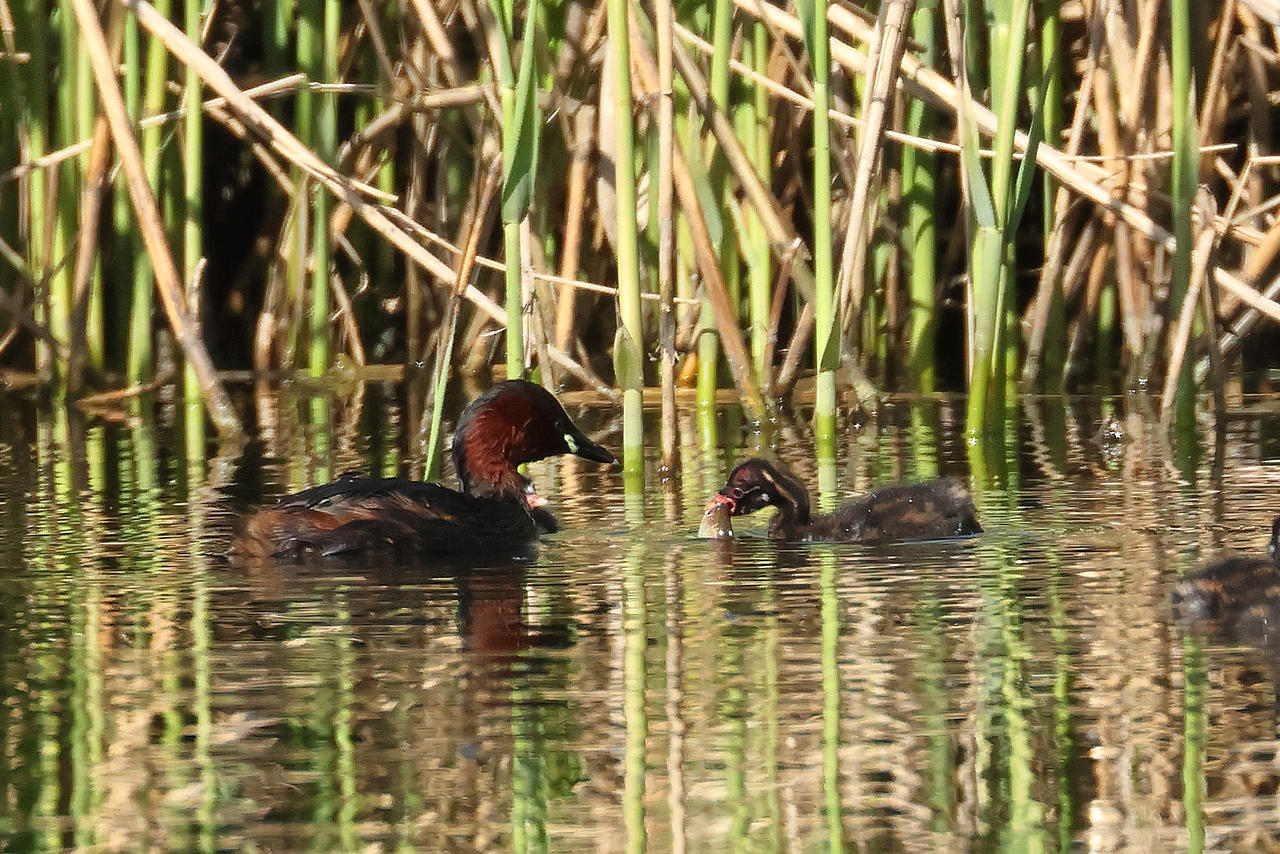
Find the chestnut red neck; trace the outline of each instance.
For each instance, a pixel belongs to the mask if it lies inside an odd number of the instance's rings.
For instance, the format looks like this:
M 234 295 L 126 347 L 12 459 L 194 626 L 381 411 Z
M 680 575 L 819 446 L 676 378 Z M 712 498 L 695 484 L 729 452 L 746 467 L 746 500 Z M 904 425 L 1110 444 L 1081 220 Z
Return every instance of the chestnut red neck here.
M 554 455 L 570 453 L 601 463 L 616 462 L 611 453 L 586 437 L 572 421 L 554 396 L 540 386 L 523 380 L 509 380 L 497 384 L 465 409 L 457 424 L 452 451 L 456 471 L 463 490 L 477 497 L 509 497 L 523 499 L 530 482 L 516 470 L 518 465 Z

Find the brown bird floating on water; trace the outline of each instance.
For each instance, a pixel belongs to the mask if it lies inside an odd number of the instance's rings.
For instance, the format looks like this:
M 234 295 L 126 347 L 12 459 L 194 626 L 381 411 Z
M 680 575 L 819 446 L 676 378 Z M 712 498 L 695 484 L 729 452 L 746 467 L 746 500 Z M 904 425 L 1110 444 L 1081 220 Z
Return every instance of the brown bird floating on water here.
M 1219 559 L 1198 572 L 1183 578 L 1177 585 L 1172 595 L 1174 611 L 1178 617 L 1219 633 L 1232 634 L 1241 624 L 1253 621 L 1270 626 L 1280 612 L 1280 515 L 1273 520 L 1267 558 L 1234 556 Z
M 390 551 L 422 557 L 529 553 L 541 533 L 557 530 L 557 523 L 518 466 L 554 455 L 572 454 L 600 463 L 616 463 L 614 455 L 582 434 L 553 395 L 537 385 L 520 379 L 501 382 L 467 406 L 457 422 L 451 453 L 461 490 L 400 478 L 377 478 L 346 475 L 335 481 L 283 497 L 277 505 L 250 516 L 231 551 L 250 557 L 313 554 L 325 557 L 371 551 Z
M 727 508 L 729 516 L 741 516 L 771 505 L 779 509 L 769 526 L 769 537 L 779 540 L 806 541 L 872 542 L 919 539 L 941 539 L 982 533 L 971 495 L 961 482 L 953 478 L 883 488 L 849 503 L 829 514 L 811 515 L 807 490 L 795 476 L 764 460 L 752 458 L 738 465 L 705 509 L 701 535 L 715 538 L 733 535 L 720 507 Z

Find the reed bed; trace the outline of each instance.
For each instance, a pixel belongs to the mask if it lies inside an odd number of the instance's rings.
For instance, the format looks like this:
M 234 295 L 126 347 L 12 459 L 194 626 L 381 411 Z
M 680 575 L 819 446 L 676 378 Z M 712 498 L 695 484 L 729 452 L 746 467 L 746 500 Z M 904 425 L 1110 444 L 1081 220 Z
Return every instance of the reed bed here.
M 713 430 L 716 389 L 731 385 L 755 419 L 813 377 L 816 434 L 832 433 L 839 401 L 871 409 L 881 391 L 967 391 L 970 435 L 999 432 L 1016 392 L 1165 387 L 1164 418 L 1187 422 L 1198 392 L 1273 363 L 1270 323 L 1280 320 L 1280 174 L 1273 148 L 1280 17 L 1266 0 L 1157 4 L 951 0 L 938 4 L 784 4 L 747 0 L 681 4 L 455 2 L 242 4 L 172 6 L 167 0 L 0 0 L 0 314 L 0 360 L 8 377 L 73 395 L 113 388 L 136 394 L 181 380 L 189 412 L 204 402 L 219 433 L 241 430 L 217 369 L 244 368 L 325 379 L 378 362 L 425 366 L 439 390 L 458 373 L 486 369 L 594 389 L 624 404 L 628 469 L 640 460 L 642 389 L 662 385 L 665 461 L 673 461 L 677 387 L 693 388 Z M 168 369 L 171 341 L 185 357 L 185 377 Z

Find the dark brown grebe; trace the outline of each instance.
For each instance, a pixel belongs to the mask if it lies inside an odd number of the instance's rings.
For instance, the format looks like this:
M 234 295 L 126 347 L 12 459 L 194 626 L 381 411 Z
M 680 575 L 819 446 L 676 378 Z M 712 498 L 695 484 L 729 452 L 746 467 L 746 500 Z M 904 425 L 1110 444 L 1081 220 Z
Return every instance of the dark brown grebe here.
M 886 487 L 847 504 L 830 514 L 811 515 L 807 490 L 793 475 L 764 460 L 750 459 L 738 465 L 706 510 L 709 518 L 715 504 L 727 505 L 731 516 L 746 515 L 769 505 L 779 509 L 769 526 L 769 537 L 779 540 L 869 542 L 916 539 L 938 539 L 982 533 L 970 493 L 959 480 L 947 478 L 922 483 Z M 705 529 L 728 527 L 703 524 Z
M 566 452 L 600 463 L 617 462 L 611 453 L 585 436 L 550 392 L 523 379 L 500 382 L 465 408 L 456 426 L 451 453 L 461 490 L 400 478 L 375 478 L 352 475 L 281 498 L 277 505 L 250 516 L 232 551 L 250 557 L 309 554 L 332 556 L 372 550 L 388 550 L 421 556 L 509 553 L 525 553 L 536 543 L 539 533 L 555 531 L 559 526 L 516 466 Z

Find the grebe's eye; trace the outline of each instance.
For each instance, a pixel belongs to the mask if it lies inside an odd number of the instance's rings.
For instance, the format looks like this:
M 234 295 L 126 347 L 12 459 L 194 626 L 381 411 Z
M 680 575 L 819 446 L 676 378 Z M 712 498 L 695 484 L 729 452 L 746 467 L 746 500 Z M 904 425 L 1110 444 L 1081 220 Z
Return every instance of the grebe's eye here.
M 731 498 L 735 499 L 739 499 L 743 497 L 743 490 L 739 487 L 735 486 L 730 488 L 729 492 Z

